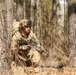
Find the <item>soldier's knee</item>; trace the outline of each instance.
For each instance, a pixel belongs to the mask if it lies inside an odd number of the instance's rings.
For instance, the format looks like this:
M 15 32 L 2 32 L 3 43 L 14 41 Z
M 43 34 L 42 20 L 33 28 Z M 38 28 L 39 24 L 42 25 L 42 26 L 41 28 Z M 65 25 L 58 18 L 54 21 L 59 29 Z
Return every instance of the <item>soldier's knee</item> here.
M 36 51 L 34 50 L 30 52 L 32 57 L 31 58 L 32 63 L 34 67 L 38 66 L 41 58 L 39 53 Z
M 39 52 L 38 52 L 35 50 L 31 50 L 29 54 L 32 62 L 34 66 L 35 66 L 39 65 L 41 57 L 40 56 Z
M 33 57 L 32 58 L 33 62 L 39 62 L 41 58 L 39 53 L 36 51 L 33 52 Z

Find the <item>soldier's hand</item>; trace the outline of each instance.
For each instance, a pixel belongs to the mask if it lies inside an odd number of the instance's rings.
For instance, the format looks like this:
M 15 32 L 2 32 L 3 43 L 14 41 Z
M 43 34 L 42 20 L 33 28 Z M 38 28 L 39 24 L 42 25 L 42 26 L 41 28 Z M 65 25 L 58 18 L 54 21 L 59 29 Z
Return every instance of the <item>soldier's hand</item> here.
M 42 55 L 46 57 L 48 57 L 49 53 L 46 49 L 45 51 L 42 51 Z
M 19 49 L 26 50 L 30 50 L 31 48 L 31 46 L 29 45 L 24 45 L 19 47 L 21 48 Z

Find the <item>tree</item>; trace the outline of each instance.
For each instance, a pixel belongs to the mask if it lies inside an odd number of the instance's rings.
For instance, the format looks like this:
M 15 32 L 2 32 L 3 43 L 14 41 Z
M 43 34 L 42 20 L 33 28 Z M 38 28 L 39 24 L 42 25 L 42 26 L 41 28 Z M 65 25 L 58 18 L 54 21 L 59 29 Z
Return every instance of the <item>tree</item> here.
M 3 75 L 8 74 L 6 75 L 11 75 L 11 71 L 9 65 L 8 67 L 9 63 L 8 60 L 9 62 L 8 57 L 8 52 L 10 44 L 11 36 L 12 35 L 11 32 L 12 18 L 13 20 L 12 16 L 13 18 L 12 14 L 13 16 L 12 7 L 12 0 L 7 0 L 9 1 L 5 0 L 7 1 L 3 0 L 0 0 L 0 35 L 1 33 L 0 40 L 0 74 Z
M 72 57 L 72 60 L 70 62 L 70 66 L 75 67 L 76 67 L 75 60 L 76 62 L 76 18 L 75 20 L 76 16 L 76 0 L 68 0 L 68 11 L 69 25 L 69 44 L 70 56 L 70 60 Z M 72 61 L 73 61 L 73 62 L 72 63 Z

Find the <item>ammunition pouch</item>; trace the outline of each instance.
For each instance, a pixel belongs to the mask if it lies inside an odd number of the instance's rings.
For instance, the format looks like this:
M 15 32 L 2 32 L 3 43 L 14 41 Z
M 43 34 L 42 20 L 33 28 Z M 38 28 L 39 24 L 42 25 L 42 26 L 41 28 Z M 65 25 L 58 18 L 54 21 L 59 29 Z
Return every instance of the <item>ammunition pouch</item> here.
M 26 45 L 28 45 L 27 41 L 23 38 L 20 38 L 17 42 L 19 46 Z

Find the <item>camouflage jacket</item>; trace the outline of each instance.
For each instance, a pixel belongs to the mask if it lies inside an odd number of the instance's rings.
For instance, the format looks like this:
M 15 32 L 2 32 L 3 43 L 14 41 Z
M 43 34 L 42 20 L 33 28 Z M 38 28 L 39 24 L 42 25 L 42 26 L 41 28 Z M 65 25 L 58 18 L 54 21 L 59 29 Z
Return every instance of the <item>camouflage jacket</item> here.
M 28 49 L 28 45 L 33 45 L 33 43 L 39 48 L 40 48 L 40 44 L 35 34 L 31 31 L 29 35 L 28 34 L 28 38 L 24 39 L 26 38 L 22 37 L 21 33 L 18 31 L 13 35 L 11 43 L 11 50 L 13 48 L 17 48 L 25 50 Z M 27 42 L 23 44 L 20 44 L 21 39 L 25 40 L 23 41 L 28 41 L 28 44 Z

